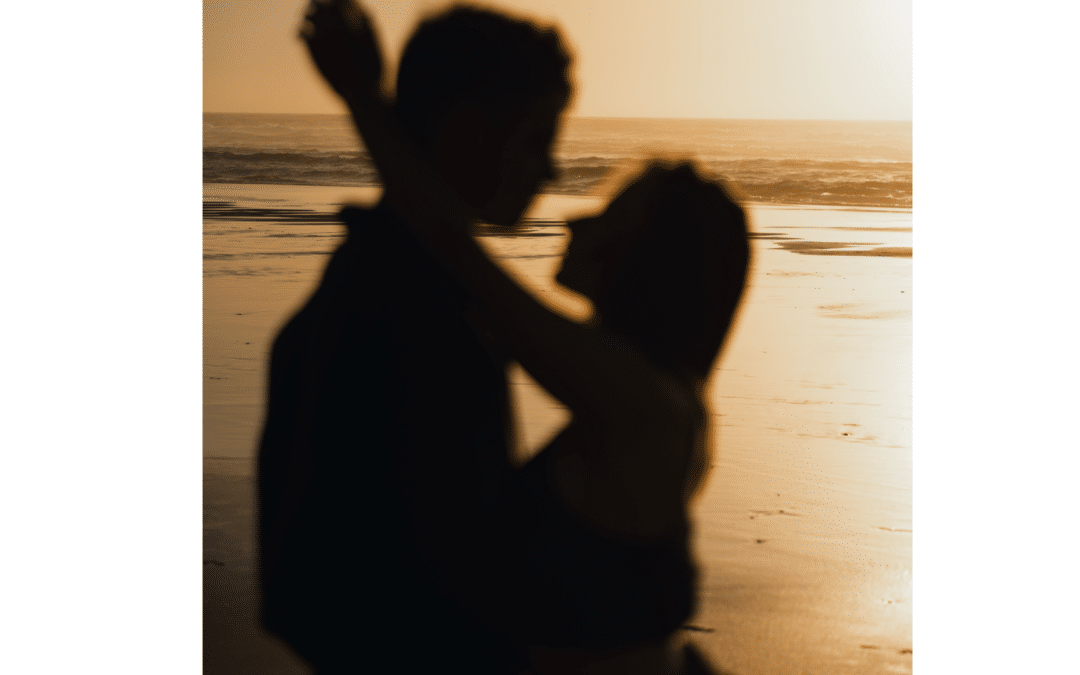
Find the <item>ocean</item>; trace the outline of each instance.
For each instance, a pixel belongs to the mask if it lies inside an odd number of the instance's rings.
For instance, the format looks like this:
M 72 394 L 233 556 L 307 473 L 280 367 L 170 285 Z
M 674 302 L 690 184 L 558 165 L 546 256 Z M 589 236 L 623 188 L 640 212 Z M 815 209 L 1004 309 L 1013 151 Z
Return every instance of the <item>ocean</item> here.
M 591 196 L 606 188 L 605 180 L 648 156 L 693 157 L 708 171 L 727 180 L 745 201 L 763 203 L 912 208 L 912 127 L 911 122 L 787 120 L 704 120 L 609 118 L 570 118 L 565 120 L 555 150 L 558 177 L 540 190 L 546 194 Z M 314 115 L 206 113 L 203 119 L 203 183 L 369 187 L 379 186 L 379 176 L 346 115 Z

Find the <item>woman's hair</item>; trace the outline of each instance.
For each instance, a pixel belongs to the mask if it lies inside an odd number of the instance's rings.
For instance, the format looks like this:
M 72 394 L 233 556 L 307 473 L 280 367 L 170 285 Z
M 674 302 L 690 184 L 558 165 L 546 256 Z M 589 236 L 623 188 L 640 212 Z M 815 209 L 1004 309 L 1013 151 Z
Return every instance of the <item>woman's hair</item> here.
M 595 304 L 605 326 L 632 342 L 653 362 L 670 370 L 688 372 L 704 380 L 708 375 L 730 327 L 744 288 L 750 260 L 745 213 L 720 183 L 702 180 L 691 165 L 685 164 L 665 174 L 652 220 L 615 267 L 611 281 Z
M 556 31 L 475 7 L 458 6 L 423 21 L 408 42 L 398 69 L 395 113 L 401 124 L 422 144 L 429 144 L 441 124 L 459 107 L 467 103 L 482 111 L 497 128 L 503 126 L 511 114 L 527 110 L 546 97 L 554 95 L 568 101 L 572 89 L 569 77 L 570 56 Z

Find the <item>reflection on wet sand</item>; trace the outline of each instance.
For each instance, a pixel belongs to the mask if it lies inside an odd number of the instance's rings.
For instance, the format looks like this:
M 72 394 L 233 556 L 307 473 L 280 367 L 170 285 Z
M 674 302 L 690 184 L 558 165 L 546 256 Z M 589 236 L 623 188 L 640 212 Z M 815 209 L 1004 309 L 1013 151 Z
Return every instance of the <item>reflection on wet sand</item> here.
M 912 247 L 879 247 L 867 249 L 847 250 L 849 247 L 864 246 L 866 245 L 854 242 L 785 241 L 781 239 L 777 244 L 782 248 L 797 253 L 813 255 L 860 256 L 895 257 L 912 257 Z
M 755 265 L 737 324 L 708 388 L 716 452 L 709 479 L 695 503 L 695 549 L 701 569 L 701 605 L 685 631 L 718 665 L 742 675 L 814 672 L 849 674 L 911 671 L 912 528 L 911 507 L 911 213 L 880 210 L 791 209 L 750 205 Z M 251 588 L 251 460 L 262 404 L 267 349 L 274 333 L 310 291 L 343 231 L 332 219 L 334 196 L 300 190 L 253 195 L 220 184 L 206 190 L 221 202 L 208 209 L 204 230 L 206 515 L 204 570 L 207 589 L 207 647 L 268 666 L 264 672 L 305 672 L 256 633 Z M 544 301 L 584 318 L 589 304 L 551 281 L 567 238 L 560 221 L 569 213 L 595 208 L 595 200 L 543 196 L 520 230 L 478 226 L 476 234 L 487 250 Z M 544 444 L 568 420 L 568 412 L 519 368 L 508 374 L 519 417 L 519 460 Z M 905 249 L 903 256 L 866 254 L 876 248 Z

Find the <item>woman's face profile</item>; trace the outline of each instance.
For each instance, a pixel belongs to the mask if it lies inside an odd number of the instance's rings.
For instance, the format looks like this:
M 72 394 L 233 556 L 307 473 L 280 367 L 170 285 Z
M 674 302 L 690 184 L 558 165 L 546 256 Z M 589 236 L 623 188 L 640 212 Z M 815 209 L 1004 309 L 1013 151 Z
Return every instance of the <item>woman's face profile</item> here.
M 571 232 L 571 239 L 563 258 L 562 265 L 555 278 L 557 282 L 575 292 L 585 296 L 595 303 L 609 283 L 612 253 L 615 243 L 616 232 L 615 223 L 602 215 L 569 222 L 568 226 Z
M 596 216 L 568 222 L 572 237 L 565 253 L 562 266 L 556 277 L 557 282 L 595 302 L 600 299 L 610 286 L 619 263 L 657 215 L 658 185 L 658 173 L 654 171 L 645 174 L 616 197 L 602 213 Z

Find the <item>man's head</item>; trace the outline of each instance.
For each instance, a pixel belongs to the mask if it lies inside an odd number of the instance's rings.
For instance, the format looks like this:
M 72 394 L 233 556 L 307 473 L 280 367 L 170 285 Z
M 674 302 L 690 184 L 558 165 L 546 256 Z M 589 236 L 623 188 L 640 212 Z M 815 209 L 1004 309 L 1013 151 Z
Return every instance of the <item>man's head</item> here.
M 571 94 L 569 71 L 570 58 L 556 32 L 478 8 L 457 7 L 422 22 L 406 47 L 398 70 L 395 113 L 399 121 L 433 160 L 436 168 L 479 218 L 507 226 L 518 219 L 539 186 L 552 176 L 550 149 L 561 113 Z

